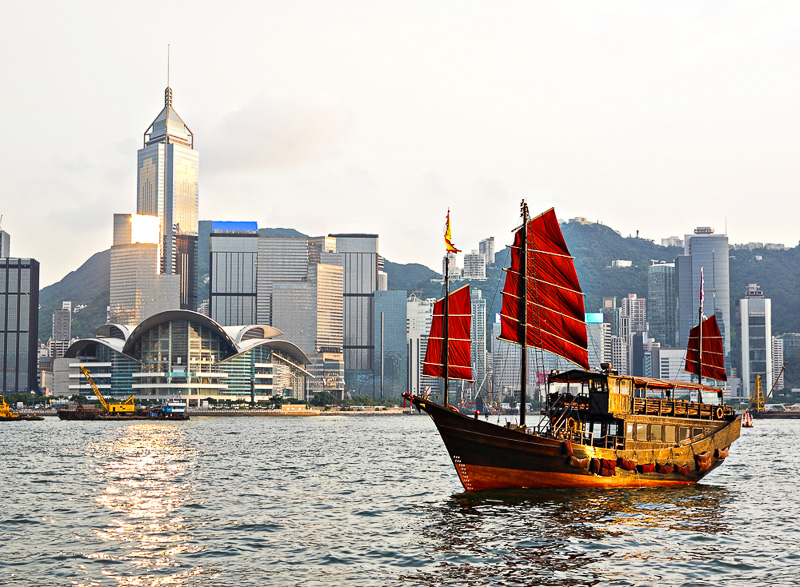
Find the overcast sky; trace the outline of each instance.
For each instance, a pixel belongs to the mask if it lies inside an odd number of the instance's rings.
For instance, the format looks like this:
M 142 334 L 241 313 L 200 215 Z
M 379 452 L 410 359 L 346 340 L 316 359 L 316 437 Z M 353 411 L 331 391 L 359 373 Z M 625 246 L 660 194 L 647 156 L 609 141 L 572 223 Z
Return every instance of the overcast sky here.
M 797 246 L 800 132 L 800 2 L 566 2 L 364 1 L 340 0 L 336 2 L 19 2 L 6 5 L 0 29 L 1 85 L 0 227 L 11 234 L 11 254 L 40 260 L 43 286 L 57 281 L 112 242 L 112 214 L 136 212 L 136 157 L 144 132 L 162 108 L 167 76 L 167 44 L 171 44 L 171 80 L 175 108 L 194 133 L 200 156 L 200 219 L 254 220 L 264 227 L 292 227 L 311 235 L 344 232 L 378 233 L 382 255 L 396 263 L 420 262 L 440 271 L 444 215 L 451 208 L 453 242 L 465 252 L 477 247 L 479 239 L 495 235 L 498 249 L 509 242 L 523 196 L 534 214 L 553 206 L 562 221 L 581 215 L 621 231 L 656 240 L 711 225 L 735 242 L 762 241 Z

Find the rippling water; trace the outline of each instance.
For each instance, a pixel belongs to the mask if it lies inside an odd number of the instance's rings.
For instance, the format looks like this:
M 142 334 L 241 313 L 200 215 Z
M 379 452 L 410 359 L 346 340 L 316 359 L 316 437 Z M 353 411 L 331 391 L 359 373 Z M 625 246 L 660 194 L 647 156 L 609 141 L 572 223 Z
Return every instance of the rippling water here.
M 422 415 L 300 418 L 197 418 L 187 422 L 63 422 L 50 418 L 42 422 L 0 423 L 0 585 L 386 585 L 495 585 L 792 584 L 800 583 L 800 456 L 800 421 L 757 421 L 755 429 L 744 429 L 725 464 L 695 487 L 672 489 L 549 491 L 464 493 L 431 421 Z

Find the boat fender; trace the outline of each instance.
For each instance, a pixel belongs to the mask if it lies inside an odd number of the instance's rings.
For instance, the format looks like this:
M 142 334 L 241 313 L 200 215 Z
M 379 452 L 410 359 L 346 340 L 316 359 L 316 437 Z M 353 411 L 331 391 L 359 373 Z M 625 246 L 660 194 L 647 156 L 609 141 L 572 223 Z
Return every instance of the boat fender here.
M 617 462 L 617 466 L 625 470 L 632 471 L 636 469 L 636 463 L 633 461 L 625 459 L 622 457 L 618 457 Z
M 635 467 L 638 473 L 651 473 L 655 471 L 656 467 L 655 463 L 649 463 L 645 464 L 639 464 Z
M 709 469 L 711 465 L 711 451 L 704 451 L 706 452 L 696 455 L 695 454 L 695 459 L 697 470 L 702 471 Z
M 690 473 L 690 469 L 689 465 L 676 465 L 678 464 L 674 465 L 675 473 L 683 475 L 687 475 Z
M 728 455 L 729 451 L 729 447 L 727 447 L 723 449 L 715 449 L 715 453 L 714 454 L 715 458 L 722 460 L 726 458 Z
M 601 476 L 610 477 L 610 476 L 614 476 L 616 473 L 616 468 L 602 467 L 600 473 Z
M 612 459 L 600 459 L 601 463 L 601 467 L 604 469 L 615 469 L 617 466 L 617 461 Z
M 656 463 L 656 472 L 663 474 L 670 474 L 674 472 L 674 465 L 669 463 L 667 464 L 660 464 Z
M 590 461 L 589 470 L 593 473 L 599 475 L 601 470 L 600 464 L 600 460 L 596 458 L 592 458 Z
M 564 440 L 562 443 L 561 447 L 562 453 L 566 455 L 567 457 L 571 457 L 573 456 L 573 452 L 572 443 L 568 440 Z
M 574 456 L 570 456 L 568 462 L 571 466 L 576 468 L 585 469 L 589 466 L 590 462 L 590 458 L 579 459 Z
M 719 420 L 723 419 L 724 412 L 722 407 L 717 407 L 715 411 L 716 418 Z

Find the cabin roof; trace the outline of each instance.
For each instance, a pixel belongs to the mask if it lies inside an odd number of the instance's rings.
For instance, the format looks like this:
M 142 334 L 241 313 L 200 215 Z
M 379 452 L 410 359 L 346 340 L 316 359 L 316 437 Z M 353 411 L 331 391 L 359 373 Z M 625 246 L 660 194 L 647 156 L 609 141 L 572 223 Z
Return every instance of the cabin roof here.
M 636 376 L 622 375 L 614 375 L 617 377 L 632 380 L 635 387 L 645 387 L 653 389 L 673 389 L 671 388 L 708 391 L 713 392 L 719 391 L 720 388 L 703 385 L 696 383 Z M 576 369 L 557 373 L 551 373 L 548 378 L 550 382 L 569 383 L 585 383 L 607 379 L 609 374 L 601 372 L 588 371 Z

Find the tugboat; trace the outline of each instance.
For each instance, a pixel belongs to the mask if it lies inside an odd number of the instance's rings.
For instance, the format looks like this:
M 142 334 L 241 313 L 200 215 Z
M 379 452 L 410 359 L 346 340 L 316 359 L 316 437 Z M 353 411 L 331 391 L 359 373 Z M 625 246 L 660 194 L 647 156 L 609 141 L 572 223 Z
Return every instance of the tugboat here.
M 0 402 L 0 421 L 40 421 L 44 419 L 43 417 L 36 414 L 20 414 L 19 412 L 12 410 L 10 406 L 6 403 L 4 393 Z
M 403 394 L 415 408 L 429 414 L 440 433 L 461 482 L 466 491 L 512 488 L 550 488 L 675 486 L 696 483 L 725 461 L 732 443 L 739 437 L 741 421 L 731 406 L 723 405 L 721 389 L 702 384 L 702 377 L 725 381 L 722 340 L 715 317 L 704 319 L 700 302 L 700 322 L 691 330 L 685 370 L 698 375 L 697 384 L 620 374 L 605 363 L 598 372 L 589 368 L 583 294 L 553 208 L 531 220 L 524 200 L 521 206 L 522 226 L 517 230 L 506 275 L 501 314 L 501 339 L 521 345 L 519 422 L 502 426 L 461 414 L 448 403 L 448 379 L 469 379 L 469 360 L 467 308 L 463 308 L 464 287 L 449 295 L 445 271 L 445 296 L 436 303 L 424 373 L 444 378 L 444 405 L 410 394 Z M 581 368 L 550 372 L 546 382 L 546 404 L 539 423 L 530 427 L 526 421 L 527 346 L 550 351 Z M 449 213 L 445 236 L 447 251 L 451 251 Z M 719 404 L 704 403 L 703 395 L 718 395 Z

